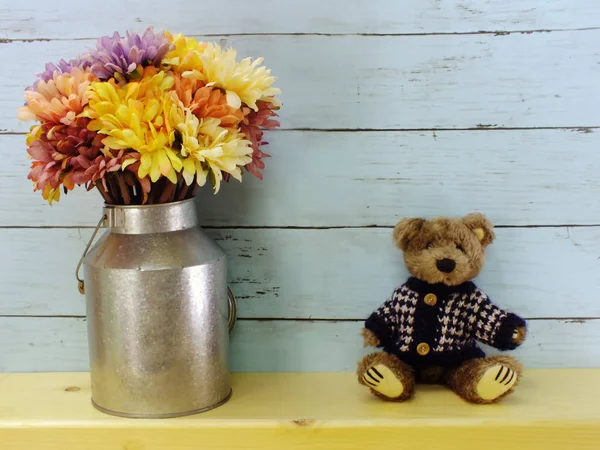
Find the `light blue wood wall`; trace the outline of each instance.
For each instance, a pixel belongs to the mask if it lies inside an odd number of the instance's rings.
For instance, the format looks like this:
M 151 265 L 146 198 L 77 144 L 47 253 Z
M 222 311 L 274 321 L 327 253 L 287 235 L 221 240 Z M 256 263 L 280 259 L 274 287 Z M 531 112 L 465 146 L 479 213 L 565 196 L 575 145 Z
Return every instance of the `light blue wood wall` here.
M 50 208 L 30 186 L 23 134 L 27 128 L 14 117 L 23 100 L 22 91 L 47 61 L 71 57 L 104 34 L 152 25 L 234 46 L 242 56 L 265 56 L 283 91 L 282 129 L 268 134 L 270 154 L 263 182 L 248 178 L 242 185 L 231 183 L 217 196 L 202 191 L 198 199 L 203 222 L 230 255 L 230 282 L 239 299 L 241 319 L 232 338 L 232 369 L 242 371 L 321 371 L 352 370 L 363 351 L 358 333 L 362 321 L 407 276 L 399 252 L 391 245 L 391 226 L 404 216 L 462 215 L 474 210 L 485 212 L 499 227 L 486 267 L 477 282 L 499 304 L 530 319 L 530 340 L 516 353 L 528 367 L 600 367 L 600 67 L 600 3 L 595 0 L 372 0 L 278 0 L 229 0 L 226 6 L 202 0 L 128 0 L 128 13 L 121 13 L 124 2 L 113 0 L 98 2 L 25 0 L 0 13 L 0 131 L 0 251 L 0 371 L 67 371 L 88 369 L 83 300 L 75 288 L 74 269 L 102 209 L 97 193 L 74 192 Z

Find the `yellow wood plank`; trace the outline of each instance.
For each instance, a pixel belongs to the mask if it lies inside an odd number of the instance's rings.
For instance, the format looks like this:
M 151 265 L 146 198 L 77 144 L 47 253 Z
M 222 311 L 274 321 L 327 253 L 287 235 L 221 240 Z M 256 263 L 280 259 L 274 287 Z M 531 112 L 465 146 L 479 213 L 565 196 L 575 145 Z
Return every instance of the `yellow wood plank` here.
M 467 404 L 442 387 L 421 386 L 414 400 L 403 404 L 380 402 L 358 386 L 352 373 L 317 374 L 234 374 L 234 397 L 225 406 L 207 413 L 191 417 L 163 420 L 138 420 L 117 418 L 101 414 L 90 406 L 88 374 L 81 373 L 21 374 L 0 375 L 0 450 L 210 450 L 214 449 L 311 450 L 347 450 L 372 448 L 446 450 L 460 449 L 519 450 L 600 449 L 600 370 L 533 370 L 528 372 L 518 391 L 499 405 L 481 406 Z

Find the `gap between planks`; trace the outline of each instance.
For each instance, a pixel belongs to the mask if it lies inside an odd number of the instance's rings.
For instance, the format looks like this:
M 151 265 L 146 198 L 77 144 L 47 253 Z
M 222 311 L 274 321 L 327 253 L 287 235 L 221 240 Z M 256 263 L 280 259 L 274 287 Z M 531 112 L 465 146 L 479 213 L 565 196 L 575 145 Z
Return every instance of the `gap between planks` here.
M 272 318 L 262 317 L 252 317 L 246 318 L 238 316 L 237 321 L 264 322 L 271 322 L 275 321 L 286 322 L 301 322 L 312 323 L 325 322 L 329 323 L 352 322 L 363 322 L 365 318 L 312 318 L 300 318 L 278 317 Z M 528 321 L 563 321 L 567 323 L 585 323 L 589 321 L 593 321 L 600 320 L 600 317 L 550 317 L 546 318 L 542 317 L 532 317 L 524 319 Z M 85 315 L 0 315 L 0 318 L 6 318 L 29 319 L 37 318 L 46 319 L 87 319 Z
M 300 37 L 305 36 L 342 37 L 354 36 L 369 37 L 402 37 L 425 36 L 442 36 L 485 35 L 502 36 L 514 34 L 529 34 L 540 33 L 563 32 L 590 31 L 600 30 L 600 27 L 578 27 L 574 28 L 538 29 L 509 30 L 511 31 L 499 30 L 484 30 L 457 32 L 436 32 L 414 33 L 332 33 L 314 32 L 304 33 L 300 32 L 282 33 L 226 33 L 222 34 L 216 33 L 198 34 L 189 34 L 188 36 L 196 38 L 229 37 L 241 37 L 264 36 L 272 37 L 285 36 L 296 36 Z M 58 38 L 4 38 L 0 39 L 0 44 L 7 44 L 19 42 L 29 43 L 34 42 L 69 41 L 81 41 L 98 39 L 100 37 Z
M 216 225 L 205 226 L 201 225 L 202 229 L 223 230 L 267 230 L 271 229 L 276 230 L 326 230 L 349 229 L 393 229 L 395 225 L 351 225 L 347 226 L 343 225 L 335 226 L 279 226 L 275 225 L 271 226 L 246 226 L 240 225 L 214 226 Z M 501 229 L 525 229 L 548 228 L 589 228 L 600 227 L 600 224 L 546 224 L 516 225 L 500 225 L 494 225 L 494 228 Z M 0 226 L 0 230 L 5 229 L 30 229 L 34 230 L 51 229 L 93 229 L 96 227 L 92 225 L 81 226 L 77 225 L 69 226 L 55 226 L 51 225 L 41 226 L 24 226 L 14 225 Z
M 474 127 L 458 128 L 358 128 L 280 128 L 266 131 L 269 133 L 294 132 L 321 133 L 400 133 L 404 132 L 408 133 L 423 132 L 453 132 L 476 131 L 539 131 L 562 130 L 586 133 L 592 133 L 593 130 L 600 129 L 600 126 L 579 126 L 575 125 L 548 127 L 503 127 L 492 124 L 478 124 Z M 23 132 L 9 131 L 0 129 L 0 136 L 25 136 L 28 132 Z

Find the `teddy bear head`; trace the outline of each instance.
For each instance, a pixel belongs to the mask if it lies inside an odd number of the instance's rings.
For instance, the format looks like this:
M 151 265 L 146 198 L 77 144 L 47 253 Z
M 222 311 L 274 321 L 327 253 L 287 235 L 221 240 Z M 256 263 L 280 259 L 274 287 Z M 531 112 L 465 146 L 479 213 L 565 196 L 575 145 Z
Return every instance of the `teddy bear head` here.
M 443 217 L 430 220 L 419 218 L 411 218 L 400 221 L 394 228 L 393 237 L 395 244 L 403 251 L 405 263 L 412 276 L 431 284 L 443 283 L 448 286 L 457 286 L 476 277 L 482 269 L 485 258 L 485 249 L 494 239 L 493 226 L 483 214 L 473 213 L 461 218 L 447 218 Z

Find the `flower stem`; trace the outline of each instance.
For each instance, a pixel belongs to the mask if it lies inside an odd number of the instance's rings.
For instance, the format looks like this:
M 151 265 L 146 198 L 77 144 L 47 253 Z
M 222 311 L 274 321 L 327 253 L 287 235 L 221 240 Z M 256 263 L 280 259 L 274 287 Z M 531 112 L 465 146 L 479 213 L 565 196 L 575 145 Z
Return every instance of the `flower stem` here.
M 110 193 L 114 201 L 114 204 L 120 204 L 120 205 L 124 204 L 124 201 L 120 194 L 120 190 L 118 184 L 113 176 L 106 176 L 105 178 L 108 186 L 108 190 Z
M 184 181 L 181 186 L 180 191 L 179 191 L 177 196 L 177 200 L 182 200 L 186 199 L 186 195 L 188 191 L 189 187 Z
M 173 201 L 173 195 L 175 192 L 177 185 L 169 181 L 165 184 L 161 194 L 158 200 L 158 203 L 165 203 Z
M 120 174 L 115 174 L 115 177 L 117 181 L 121 196 L 122 196 L 124 203 L 124 204 L 128 205 L 131 204 L 131 196 L 127 185 L 125 184 L 123 176 L 118 175 Z
M 199 187 L 199 186 L 197 183 L 195 177 L 192 183 L 192 188 L 189 192 L 188 198 L 190 198 L 194 197 Z
M 104 186 L 103 186 L 101 181 L 100 180 L 95 183 L 96 187 L 100 193 L 104 200 L 106 204 L 113 204 L 113 202 L 112 198 L 107 190 L 105 190 Z

